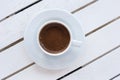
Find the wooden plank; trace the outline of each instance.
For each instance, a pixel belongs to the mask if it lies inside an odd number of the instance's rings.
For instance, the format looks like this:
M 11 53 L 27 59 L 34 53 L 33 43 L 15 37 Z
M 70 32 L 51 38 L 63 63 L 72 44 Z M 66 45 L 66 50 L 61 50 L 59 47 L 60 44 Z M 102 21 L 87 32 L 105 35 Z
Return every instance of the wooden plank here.
M 73 0 L 75 1 L 71 0 L 68 1 L 64 0 L 57 1 L 55 0 L 44 0 L 42 1 L 22 12 L 16 15 L 11 17 L 4 21 L 0 23 L 0 35 L 1 33 L 0 40 L 0 49 L 13 42 L 14 39 L 14 41 L 20 38 L 21 37 L 17 36 L 17 34 L 19 35 L 23 35 L 25 29 L 27 25 L 31 19 L 31 17 L 32 19 L 34 15 L 44 9 L 58 8 L 68 10 L 70 12 L 92 1 L 93 0 Z M 14 35 L 14 37 L 8 37 L 11 36 Z M 14 38 L 15 36 L 16 38 L 16 39 Z M 52 4 L 55 3 L 54 5 Z
M 13 71 L 19 70 L 17 69 L 24 67 L 22 66 L 26 66 L 26 64 L 28 64 L 32 62 L 25 53 L 23 42 L 18 43 L 20 44 L 13 46 L 15 47 L 10 48 L 7 50 L 3 52 L 2 53 L 0 56 L 0 65 L 1 63 L 0 70 L 0 79 L 5 76 L 8 75 Z M 21 52 L 15 52 L 19 50 Z
M 110 80 L 119 80 L 120 78 L 120 73 L 116 75 L 109 79 Z
M 89 32 L 102 24 L 105 24 L 103 23 L 107 22 L 112 19 L 118 16 L 120 16 L 120 9 L 119 11 L 120 5 L 119 6 L 120 1 L 118 0 L 99 0 L 99 1 L 92 5 L 87 8 L 86 8 L 81 11 L 77 13 L 75 13 L 75 17 L 76 15 L 79 20 L 81 24 L 82 27 L 83 25 L 83 30 L 85 33 Z
M 117 20 L 117 21 L 98 31 L 93 34 L 89 35 L 86 39 L 86 44 L 81 48 L 86 49 L 84 53 L 85 54 L 81 54 L 77 62 L 71 67 L 63 70 L 57 71 L 49 71 L 39 67 L 36 65 L 34 65 L 13 76 L 9 79 L 12 80 L 16 79 L 19 80 L 19 79 L 26 80 L 33 79 L 40 80 L 38 79 L 49 80 L 47 79 L 51 80 L 54 80 L 71 71 L 72 70 L 77 68 L 78 67 L 83 65 L 97 57 L 101 55 L 105 52 L 106 52 L 114 47 L 119 44 L 120 44 L 120 37 L 119 37 L 115 35 L 120 35 L 119 28 L 120 30 L 120 27 L 117 26 L 120 26 L 120 20 Z M 20 50 L 16 48 L 17 49 L 16 53 L 19 54 L 21 54 L 21 50 L 23 52 L 23 47 L 21 47 Z M 24 55 L 23 56 L 19 56 L 21 59 L 21 62 L 24 63 L 24 60 L 22 58 Z M 16 64 L 18 63 L 14 64 L 14 65 L 18 65 Z M 16 63 L 16 60 L 12 60 L 15 61 Z M 19 44 L 16 45 L 19 46 Z M 11 50 L 8 51 L 11 52 Z M 9 70 L 5 71 L 8 72 L 8 71 Z M 25 55 L 25 51 L 24 53 Z
M 82 68 L 82 69 L 78 71 L 63 79 L 61 80 L 74 80 L 72 79 L 77 80 L 81 80 L 79 79 L 84 80 L 109 80 L 111 77 L 120 72 L 120 59 L 119 61 L 120 57 L 120 48 L 117 49 L 109 54 L 100 59 L 89 65 L 84 68 Z M 112 80 L 118 80 L 116 79 L 118 78 L 114 79 Z M 119 80 L 120 78 L 118 79 Z
M 9 0 L 0 0 L 0 11 L 1 9 L 0 16 L 0 20 L 9 15 L 19 10 L 20 9 L 21 9 L 30 4 L 38 0 L 11 0 L 13 1 Z
M 53 1 L 52 3 L 52 1 L 43 1 L 22 12 L 14 16 L 13 16 L 6 20 L 1 23 L 0 24 L 2 28 L 0 30 L 0 35 L 1 33 L 0 40 L 0 48 L 1 48 L 14 41 L 15 40 L 16 40 L 22 37 L 23 35 L 24 28 L 26 27 L 27 22 L 29 22 L 29 18 L 30 19 L 34 16 L 30 16 L 36 14 L 33 12 L 37 12 L 43 9 L 54 8 L 56 8 L 57 5 L 57 8 L 61 8 L 61 5 L 67 8 L 66 9 L 66 10 L 71 11 L 72 11 L 79 7 L 84 5 L 85 4 L 86 4 L 91 1 L 93 0 L 88 0 L 84 1 L 80 0 L 74 0 L 72 3 L 72 0 L 69 0 L 69 2 L 67 2 L 67 7 L 65 1 L 66 0 L 60 0 L 60 3 L 59 1 L 53 0 Z M 2 66 L 0 68 L 0 73 L 1 71 L 0 76 L 1 74 L 0 78 L 2 78 L 21 68 L 30 63 L 28 58 L 27 57 L 25 54 L 24 47 L 23 47 L 24 45 L 22 41 L 21 43 L 20 43 L 9 49 L 0 53 L 1 54 L 3 55 L 0 55 L 1 59 L 0 61 L 5 61 L 5 63 L 1 62 L 0 63 Z M 53 3 L 54 2 L 55 1 L 56 1 L 56 5 L 52 5 Z M 9 65 L 12 69 L 6 67 Z M 18 64 L 19 61 L 20 63 L 20 65 L 16 65 Z M 14 52 L 15 56 L 12 56 Z M 10 59 L 6 59 L 7 56 Z M 18 62 L 17 59 L 17 58 L 19 58 Z M 77 5 L 75 5 L 76 4 L 77 2 Z M 72 5 L 71 7 L 69 6 Z M 28 59 L 28 60 L 24 60 L 27 59 Z M 24 62 L 23 64 L 21 63 Z M 20 67 L 15 67 L 18 66 Z M 74 3 L 74 6 L 73 5 Z M 46 8 L 43 8 L 44 7 Z M 16 52 L 17 51 L 19 52 Z
M 84 5 L 90 2 L 93 2 L 97 0 L 73 0 L 75 1 L 71 0 L 66 0 L 68 1 L 64 0 L 59 0 L 61 1 L 53 0 L 47 0 L 48 3 L 46 7 L 45 5 L 45 9 L 49 9 L 56 8 L 64 9 L 70 12 L 75 10 Z M 54 5 L 53 6 L 53 4 L 54 4 Z
M 120 80 L 120 76 L 117 77 L 112 80 Z

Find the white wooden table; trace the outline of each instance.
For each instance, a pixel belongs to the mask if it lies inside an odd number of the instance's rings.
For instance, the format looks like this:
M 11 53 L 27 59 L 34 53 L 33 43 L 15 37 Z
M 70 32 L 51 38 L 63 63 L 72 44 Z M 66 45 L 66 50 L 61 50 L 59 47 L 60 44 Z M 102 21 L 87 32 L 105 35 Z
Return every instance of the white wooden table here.
M 37 0 L 0 0 L 0 80 L 120 80 L 120 0 L 41 0 L 43 1 Z M 83 50 L 83 52 L 81 56 L 79 56 L 79 60 L 75 63 L 69 68 L 62 70 L 56 71 L 52 71 L 46 70 L 36 65 L 26 54 L 26 52 L 24 48 L 24 39 L 23 34 L 26 27 L 26 26 L 33 16 L 40 11 L 45 9 L 49 9 L 52 8 L 59 8 L 67 10 L 73 14 L 79 21 L 85 34 L 86 38 L 86 42 L 84 46 L 82 46 Z

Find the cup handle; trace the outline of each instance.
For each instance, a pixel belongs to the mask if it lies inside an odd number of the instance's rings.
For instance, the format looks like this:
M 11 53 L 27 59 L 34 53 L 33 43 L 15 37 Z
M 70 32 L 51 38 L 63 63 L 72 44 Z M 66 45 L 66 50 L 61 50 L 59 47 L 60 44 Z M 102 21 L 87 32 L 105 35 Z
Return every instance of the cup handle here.
M 82 41 L 74 40 L 72 40 L 72 44 L 73 46 L 80 47 L 82 43 Z

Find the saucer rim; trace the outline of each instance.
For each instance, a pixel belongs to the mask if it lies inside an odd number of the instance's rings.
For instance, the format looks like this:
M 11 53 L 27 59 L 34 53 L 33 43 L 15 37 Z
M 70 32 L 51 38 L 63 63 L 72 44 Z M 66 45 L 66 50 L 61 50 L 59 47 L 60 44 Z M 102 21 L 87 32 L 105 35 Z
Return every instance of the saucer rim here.
M 42 66 L 37 62 L 36 61 L 34 55 L 32 56 L 28 54 L 32 59 L 32 60 L 40 66 L 47 69 L 54 70 L 58 70 L 58 68 L 57 68 L 55 69 L 43 66 Z M 43 12 L 44 12 L 48 11 L 46 12 L 51 11 L 61 11 L 66 13 L 70 15 L 72 15 L 70 16 L 75 18 L 73 15 L 68 12 L 64 10 L 58 9 L 60 10 L 56 9 L 58 10 L 54 9 L 51 9 L 47 10 L 43 10 Z M 28 41 L 26 36 L 28 35 L 27 32 L 29 31 L 26 31 L 30 29 L 28 29 L 29 27 L 29 25 L 28 25 L 25 31 L 24 35 L 25 41 L 24 40 L 26 49 L 27 48 L 26 44 L 27 46 L 26 41 L 30 42 Z M 42 13 L 41 11 L 40 13 L 36 14 L 38 15 L 34 17 L 31 21 L 32 21 Z M 60 69 L 67 68 L 62 66 L 60 67 L 59 68 Z M 81 27 L 78 28 L 81 30 L 81 33 L 84 33 L 82 32 L 83 30 L 82 31 Z M 84 42 L 84 39 L 81 41 Z M 33 22 L 28 23 L 31 24 Z M 86 37 L 84 36 L 83 34 L 84 38 Z M 79 25 L 80 27 L 80 22 Z M 72 31 L 71 33 L 73 33 Z M 76 19 L 76 21 L 77 21 L 77 20 Z M 74 35 L 73 34 L 73 36 L 74 36 Z M 34 43 L 34 45 L 35 45 L 35 44 Z M 33 50 L 33 52 L 34 52 L 34 51 Z M 41 53 L 41 52 L 40 51 L 40 53 Z M 33 54 L 33 53 L 32 52 L 32 54 Z M 43 62 L 43 64 L 44 64 L 44 63 Z M 68 66 L 67 65 L 67 67 L 68 67 Z

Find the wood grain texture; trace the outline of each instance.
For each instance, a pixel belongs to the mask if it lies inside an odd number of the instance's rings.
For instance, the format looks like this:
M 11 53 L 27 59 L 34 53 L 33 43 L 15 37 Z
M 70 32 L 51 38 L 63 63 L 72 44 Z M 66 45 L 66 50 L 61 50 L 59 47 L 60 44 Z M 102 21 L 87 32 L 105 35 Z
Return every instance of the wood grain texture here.
M 92 34 L 87 37 L 86 38 L 86 44 L 83 46 L 82 47 L 84 50 L 85 51 L 84 54 L 79 55 L 82 57 L 79 57 L 75 64 L 73 64 L 73 66 L 67 69 L 59 71 L 52 71 L 46 70 L 42 68 L 37 66 L 38 65 L 33 65 L 30 67 L 15 75 L 9 78 L 7 79 L 9 80 L 10 78 L 10 80 L 14 79 L 18 79 L 18 80 L 22 78 L 23 80 L 34 79 L 38 80 L 42 78 L 44 80 L 48 80 L 46 79 L 53 80 L 54 80 L 75 69 L 79 67 L 84 65 L 90 61 L 101 55 L 109 50 L 110 50 L 119 44 L 120 44 L 120 38 L 114 35 L 120 35 L 119 28 L 120 30 L 120 27 L 117 26 L 120 25 L 120 20 L 116 20 L 118 21 L 112 23 L 106 27 L 98 31 L 93 34 Z M 21 62 L 25 63 L 27 66 L 27 62 L 23 60 L 22 59 L 23 56 L 18 56 L 21 58 Z M 21 50 L 23 54 L 23 47 L 21 47 L 19 51 L 17 48 L 16 48 L 19 53 L 21 53 Z M 15 45 L 18 46 L 19 46 L 19 44 Z M 10 62 L 16 61 L 14 60 Z M 13 64 L 16 65 L 18 64 Z M 9 52 L 11 52 L 10 50 Z M 24 53 L 25 55 L 25 52 Z M 45 77 L 46 76 L 48 77 Z
M 93 33 L 86 38 L 86 43 L 82 48 L 87 50 L 83 50 L 85 51 L 84 54 L 81 54 L 82 58 L 81 56 L 76 63 L 70 68 L 64 70 L 58 71 L 49 71 L 37 66 L 36 64 L 28 68 L 9 78 L 7 79 L 10 80 L 20 80 L 18 79 L 27 80 L 35 79 L 37 80 L 41 79 L 46 80 L 54 80 L 75 69 L 85 64 L 99 56 L 111 49 L 120 44 L 120 38 L 116 35 L 120 35 L 120 26 L 120 20 L 116 20 L 115 22 L 111 23 L 105 27 L 101 28 L 100 30 Z M 4 21 L 0 23 L 0 35 L 1 33 L 0 40 L 0 44 L 3 43 L 0 47 L 1 48 L 14 41 L 15 41 L 20 38 L 19 35 L 20 33 L 20 36 L 23 36 L 23 33 L 26 26 L 29 21 L 33 16 L 32 17 L 30 16 L 36 14 L 33 12 L 37 12 L 41 10 L 46 9 L 56 8 L 65 9 L 69 11 L 70 12 L 88 3 L 89 2 L 91 2 L 91 0 L 85 0 L 87 1 L 79 0 L 74 0 L 76 1 L 70 0 L 69 0 L 66 5 L 66 1 L 64 0 L 60 0 L 60 2 L 55 0 L 52 1 L 44 1 L 35 5 L 16 15 L 11 17 Z M 93 30 L 110 21 L 115 18 L 120 16 L 119 11 L 119 0 L 100 0 L 95 3 L 84 9 L 74 14 L 74 15 L 79 21 L 80 22 L 84 32 L 87 33 L 88 33 Z M 24 44 L 25 43 L 21 42 L 16 45 L 2 52 L 0 56 L 0 64 L 3 66 L 0 66 L 0 78 L 4 78 L 10 74 L 11 74 L 22 69 L 28 65 L 32 63 L 33 63 L 28 57 L 25 53 L 26 53 L 24 49 Z M 11 38 L 11 36 L 13 36 L 16 38 Z M 53 5 L 53 3 L 54 2 L 57 4 Z M 9 66 L 10 66 L 10 68 L 6 67 Z M 17 64 L 20 63 L 19 65 Z M 14 53 L 14 57 L 13 55 Z M 6 57 L 7 55 L 7 59 Z M 3 62 L 4 60 L 4 64 Z
M 115 76 L 113 75 L 120 72 L 120 68 L 119 70 L 120 66 L 120 59 L 119 61 L 120 57 L 120 48 L 119 48 L 114 51 L 110 53 L 98 60 L 84 68 L 83 68 L 75 73 L 74 73 L 67 77 L 61 80 L 73 80 L 71 79 L 77 80 L 81 80 L 79 79 L 86 80 L 108 80 L 113 76 Z
M 90 31 L 96 29 L 94 28 L 98 26 L 99 27 L 100 25 L 105 23 L 115 18 L 116 17 L 120 16 L 120 9 L 119 11 L 120 3 L 119 5 L 120 1 L 118 0 L 100 0 L 98 1 L 94 4 L 90 6 L 89 7 L 82 10 L 77 13 L 75 13 L 75 14 L 79 20 L 81 24 L 82 27 L 83 25 L 83 30 L 85 33 L 90 32 Z
M 39 8 L 39 10 L 51 8 L 55 8 L 57 6 L 59 8 L 61 8 L 61 5 L 64 3 L 64 0 L 61 0 L 61 2 L 56 2 L 56 5 L 51 5 L 54 3 L 50 2 L 45 2 L 47 1 L 39 3 L 24 11 L 20 13 L 15 16 L 13 16 L 4 21 L 0 23 L 0 25 L 2 25 L 6 26 L 6 28 L 1 26 L 2 28 L 1 27 L 0 31 L 2 35 L 0 40 L 1 40 L 0 42 L 1 46 L 0 44 L 1 49 L 4 49 L 4 46 L 15 41 L 16 40 L 22 39 L 21 37 L 23 36 L 24 30 L 26 26 L 27 23 L 31 17 L 30 16 L 36 13 L 33 13 L 38 11 Z M 30 61 L 27 56 L 25 56 L 24 46 L 23 42 L 18 43 L 20 44 L 14 46 L 9 49 L 2 52 L 1 53 L 0 58 L 1 56 L 1 61 L 5 60 L 5 63 L 1 62 L 3 64 L 4 64 L 0 69 L 1 69 L 1 73 L 0 74 L 1 74 L 0 78 L 7 76 L 7 75 L 20 69 L 31 63 L 32 62 L 31 59 Z M 62 7 L 66 7 L 66 11 L 67 10 L 71 12 L 74 8 L 74 10 L 84 5 L 85 4 L 86 4 L 91 1 L 93 0 L 88 0 L 81 3 L 80 3 L 76 2 L 80 0 L 75 0 L 72 4 L 72 0 L 70 0 L 67 4 L 68 7 L 65 6 L 65 3 Z M 19 63 L 17 62 L 22 62 L 25 61 L 24 63 L 20 63 L 20 65 L 16 65 Z M 7 66 L 13 67 L 12 68 L 11 70 L 11 68 L 7 68 Z M 79 4 L 73 6 L 73 4 L 76 4 L 77 3 Z M 29 14 L 25 14 L 29 12 L 31 14 L 27 15 Z M 7 61 L 6 57 L 7 55 L 8 59 Z M 6 36 L 3 35 L 5 32 Z M 15 54 L 15 56 L 11 56 L 14 54 Z M 30 18 L 28 19 L 26 20 L 26 18 Z M 8 60 L 8 64 L 6 63 Z M 24 21 L 21 20 L 25 19 Z M 12 64 L 15 66 L 10 65 Z M 46 4 L 50 3 L 49 4 L 49 5 Z M 19 59 L 19 60 L 16 59 L 20 58 Z M 69 6 L 72 5 L 71 7 Z M 42 8 L 45 7 L 47 8 Z M 10 37 L 13 36 L 15 37 Z M 22 21 L 22 23 L 20 22 Z M 28 59 L 27 61 L 26 59 L 27 59 Z M 25 17 L 22 17 L 23 16 Z M 11 21 L 12 20 L 14 21 Z M 2 38 L 3 37 L 5 38 Z M 17 51 L 19 52 L 16 52 Z M 23 61 L 20 61 L 21 60 Z
M 46 0 L 42 1 L 33 6 L 18 14 L 11 17 L 4 21 L 0 23 L 0 35 L 1 33 L 0 40 L 0 49 L 5 47 L 6 44 L 6 46 L 13 42 L 13 40 L 15 41 L 20 38 L 19 35 L 23 35 L 24 33 L 24 31 L 27 25 L 31 20 L 34 16 L 42 10 L 47 9 L 51 9 L 56 8 L 68 10 L 70 12 L 77 9 L 78 8 L 94 0 L 88 0 L 84 1 L 80 0 L 76 0 L 72 1 L 72 0 L 66 2 L 66 0 L 62 0 L 58 1 L 54 0 L 50 1 L 49 0 Z M 8 36 L 13 36 L 14 34 L 14 37 L 10 37 Z M 16 38 L 16 39 L 14 38 L 15 36 Z M 52 4 L 55 3 L 54 5 Z
M 0 0 L 0 11 L 1 9 L 0 16 L 0 22 L 3 18 L 7 17 L 6 18 L 12 15 L 13 14 L 15 14 L 13 13 L 19 10 L 32 3 L 38 0 L 11 0 L 13 1 L 9 0 Z
M 111 78 L 108 80 L 120 80 L 120 73 Z

